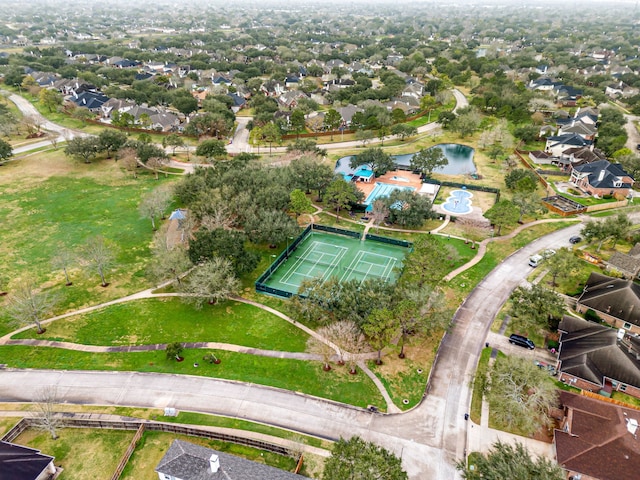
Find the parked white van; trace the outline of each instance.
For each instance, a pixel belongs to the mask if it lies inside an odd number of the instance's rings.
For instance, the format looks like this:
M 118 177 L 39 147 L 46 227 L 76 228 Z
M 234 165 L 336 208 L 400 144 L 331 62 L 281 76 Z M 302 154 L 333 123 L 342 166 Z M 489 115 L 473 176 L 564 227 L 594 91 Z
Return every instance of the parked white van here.
M 536 268 L 544 259 L 544 257 L 542 255 L 538 254 L 531 256 L 529 260 L 529 266 Z

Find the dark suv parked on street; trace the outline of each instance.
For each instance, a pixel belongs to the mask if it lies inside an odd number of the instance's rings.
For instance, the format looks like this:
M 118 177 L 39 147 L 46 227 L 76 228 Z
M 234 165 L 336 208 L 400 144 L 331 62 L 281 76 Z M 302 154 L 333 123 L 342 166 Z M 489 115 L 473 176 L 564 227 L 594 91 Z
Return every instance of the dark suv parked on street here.
M 526 337 L 520 335 L 514 334 L 512 334 L 509 338 L 509 343 L 530 349 L 534 349 L 535 348 L 535 344 L 531 340 Z

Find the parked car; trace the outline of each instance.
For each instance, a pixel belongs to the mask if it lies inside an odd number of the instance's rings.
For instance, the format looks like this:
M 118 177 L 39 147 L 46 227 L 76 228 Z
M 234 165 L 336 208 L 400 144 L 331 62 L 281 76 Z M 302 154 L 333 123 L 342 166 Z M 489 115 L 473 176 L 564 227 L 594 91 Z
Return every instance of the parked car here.
M 511 334 L 509 338 L 509 343 L 526 348 L 533 350 L 535 347 L 535 343 L 526 337 L 519 335 L 515 334 Z
M 576 244 L 582 241 L 582 238 L 579 236 L 572 236 L 571 238 L 570 236 L 569 243 L 572 244 Z

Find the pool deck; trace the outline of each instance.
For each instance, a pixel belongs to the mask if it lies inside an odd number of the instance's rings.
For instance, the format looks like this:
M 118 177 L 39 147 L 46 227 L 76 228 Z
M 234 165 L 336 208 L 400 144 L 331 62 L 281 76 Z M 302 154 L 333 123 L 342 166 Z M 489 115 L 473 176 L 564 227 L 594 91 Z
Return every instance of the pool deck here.
M 371 192 L 375 187 L 376 182 L 380 182 L 403 187 L 414 187 L 416 191 L 420 190 L 422 183 L 419 175 L 403 170 L 393 170 L 395 171 L 390 171 L 371 182 L 358 182 L 355 184 L 359 190 L 365 194 L 365 198 L 368 197 Z M 391 179 L 395 176 L 402 177 L 409 181 L 400 181 Z

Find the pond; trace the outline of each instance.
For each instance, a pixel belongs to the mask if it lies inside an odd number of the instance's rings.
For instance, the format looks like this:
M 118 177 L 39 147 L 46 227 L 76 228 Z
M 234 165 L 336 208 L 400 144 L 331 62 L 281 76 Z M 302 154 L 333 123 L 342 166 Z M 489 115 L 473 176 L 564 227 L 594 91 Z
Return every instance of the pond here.
M 434 173 L 439 173 L 455 175 L 456 174 L 469 174 L 476 173 L 476 168 L 473 161 L 474 149 L 468 146 L 459 144 L 441 144 L 429 148 L 437 148 L 441 149 L 448 160 L 448 164 L 444 167 L 434 170 Z M 351 155 L 340 159 L 336 162 L 335 172 L 347 175 L 353 175 L 356 169 L 350 168 Z M 405 169 L 409 169 L 410 161 L 414 154 L 405 154 L 403 155 L 392 155 L 397 166 Z

